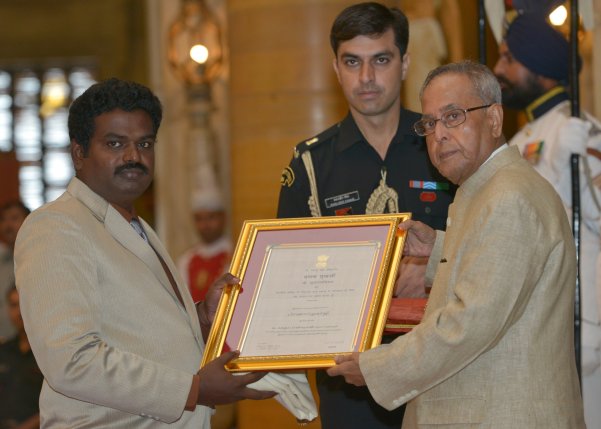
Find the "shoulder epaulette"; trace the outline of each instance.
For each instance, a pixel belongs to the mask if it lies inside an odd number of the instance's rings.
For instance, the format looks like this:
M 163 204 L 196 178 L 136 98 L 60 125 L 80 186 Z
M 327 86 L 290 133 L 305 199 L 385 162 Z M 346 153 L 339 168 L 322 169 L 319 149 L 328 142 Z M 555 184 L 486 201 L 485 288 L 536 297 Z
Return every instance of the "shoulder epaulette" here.
M 571 107 L 570 103 L 565 103 L 559 107 L 558 111 L 565 116 L 569 117 L 570 115 L 571 117 Z
M 307 150 L 311 150 L 334 137 L 339 131 L 340 123 L 338 123 L 325 130 L 319 134 L 296 145 L 294 149 L 294 157 L 297 158 L 304 152 Z
M 591 123 L 591 128 L 589 134 L 591 137 L 596 135 L 601 134 L 601 122 L 595 117 L 586 111 L 582 110 L 580 113 L 580 118 Z M 560 107 L 559 111 L 567 117 L 571 117 L 571 107 L 569 103 L 566 103 Z

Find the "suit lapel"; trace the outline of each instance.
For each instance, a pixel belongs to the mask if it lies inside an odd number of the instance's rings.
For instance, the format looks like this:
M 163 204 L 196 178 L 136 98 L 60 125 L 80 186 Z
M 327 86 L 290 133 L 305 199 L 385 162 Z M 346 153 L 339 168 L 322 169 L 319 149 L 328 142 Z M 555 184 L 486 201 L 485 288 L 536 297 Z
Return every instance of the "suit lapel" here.
M 188 313 L 192 321 L 197 320 L 197 313 L 196 308 L 189 291 L 177 268 L 174 264 L 167 251 L 156 234 L 148 224 L 141 218 L 141 222 L 148 236 L 151 245 L 164 261 L 171 273 L 182 298 L 185 308 Z M 195 326 L 199 326 L 199 323 L 191 323 Z M 173 289 L 169 283 L 171 291 L 173 291 Z M 175 292 L 172 293 L 175 297 Z M 200 331 L 198 331 L 198 332 L 200 336 Z
M 171 259 L 158 238 L 150 226 L 141 219 L 142 225 L 149 239 L 149 243 L 146 242 L 122 216 L 113 207 L 109 206 L 105 220 L 105 226 L 108 232 L 120 243 L 145 263 L 168 292 L 181 309 L 187 316 L 197 338 L 200 338 L 201 334 L 195 306 L 189 295 L 189 292 L 181 287 L 182 283 L 176 269 L 171 262 Z M 155 251 L 160 255 L 169 270 L 175 281 L 175 285 L 178 289 L 182 298 L 184 305 L 183 309 L 181 303 L 175 292 L 171 283 Z
M 151 246 L 142 239 L 125 219 L 116 210 L 109 206 L 104 222 L 106 230 L 113 236 L 113 238 L 144 262 L 147 267 L 152 271 L 155 276 L 176 300 L 178 300 L 168 279 L 168 278 Z
M 99 221 L 103 222 L 108 233 L 118 242 L 143 262 L 152 272 L 156 278 L 176 302 L 182 311 L 187 314 L 191 326 L 196 336 L 200 342 L 201 334 L 196 310 L 188 291 L 181 288 L 183 283 L 167 252 L 150 226 L 142 220 L 142 224 L 149 239 L 150 245 L 141 237 L 137 233 L 124 217 L 105 200 L 91 190 L 77 178 L 73 178 L 67 191 L 83 203 Z M 185 309 L 180 302 L 155 251 L 161 255 L 174 278 L 183 300 Z

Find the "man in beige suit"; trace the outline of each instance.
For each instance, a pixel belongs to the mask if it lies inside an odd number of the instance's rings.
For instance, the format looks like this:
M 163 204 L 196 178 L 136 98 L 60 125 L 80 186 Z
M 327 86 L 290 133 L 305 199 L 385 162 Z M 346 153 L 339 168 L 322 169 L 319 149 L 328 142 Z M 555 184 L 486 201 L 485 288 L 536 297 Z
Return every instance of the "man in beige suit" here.
M 430 257 L 427 275 L 434 275 L 432 290 L 424 320 L 413 331 L 390 344 L 339 359 L 336 366 L 328 370 L 330 375 L 343 375 L 348 383 L 366 385 L 378 403 L 391 410 L 409 401 L 402 428 L 552 428 L 575 429 L 584 427 L 582 404 L 575 364 L 572 317 L 575 280 L 575 251 L 570 227 L 561 202 L 552 187 L 523 160 L 518 150 L 505 144 L 502 132 L 501 92 L 495 77 L 485 66 L 469 62 L 440 66 L 429 74 L 422 89 L 423 117 L 415 125 L 416 133 L 426 136 L 429 155 L 433 163 L 444 176 L 459 186 L 454 202 L 450 207 L 446 233 L 435 231 L 420 222 L 408 221 L 401 226 L 408 231 L 404 253 Z
M 33 352 L 45 378 L 40 397 L 41 426 L 47 428 L 109 427 L 114 428 L 148 428 L 155 427 L 208 428 L 212 406 L 245 398 L 262 399 L 275 394 L 251 389 L 246 386 L 262 377 L 260 373 L 236 377 L 225 371 L 223 365 L 236 354 L 226 353 L 198 371 L 204 347 L 203 337 L 208 331 L 223 284 L 236 281 L 231 275 L 223 278 L 212 288 L 203 304 L 195 305 L 173 262 L 152 228 L 137 216 L 133 203 L 151 184 L 154 165 L 154 148 L 162 114 L 161 103 L 147 87 L 131 82 L 111 79 L 92 86 L 71 105 L 68 122 L 72 154 L 76 175 L 62 197 L 32 213 L 20 230 L 15 249 L 16 283 L 20 293 L 22 314 Z

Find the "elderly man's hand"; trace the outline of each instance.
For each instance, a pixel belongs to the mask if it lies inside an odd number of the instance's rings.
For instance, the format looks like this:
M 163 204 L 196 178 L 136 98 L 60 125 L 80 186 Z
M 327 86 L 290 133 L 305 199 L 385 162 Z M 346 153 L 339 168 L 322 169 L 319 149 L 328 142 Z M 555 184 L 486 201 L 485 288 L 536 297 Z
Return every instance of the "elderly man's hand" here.
M 351 355 L 343 356 L 339 356 L 335 358 L 336 365 L 330 368 L 326 371 L 329 376 L 343 376 L 347 383 L 357 386 L 365 386 L 366 383 L 359 366 L 359 353 L 352 353 Z
M 405 242 L 403 250 L 403 255 L 407 256 L 424 257 L 429 257 L 432 251 L 436 238 L 436 231 L 428 226 L 418 221 L 408 220 L 399 224 L 398 228 L 407 232 L 407 236 Z
M 428 298 L 426 287 L 425 274 L 428 261 L 428 258 L 420 257 L 405 256 L 401 259 L 401 263 L 399 269 L 399 274 L 395 283 L 394 297 L 405 298 Z

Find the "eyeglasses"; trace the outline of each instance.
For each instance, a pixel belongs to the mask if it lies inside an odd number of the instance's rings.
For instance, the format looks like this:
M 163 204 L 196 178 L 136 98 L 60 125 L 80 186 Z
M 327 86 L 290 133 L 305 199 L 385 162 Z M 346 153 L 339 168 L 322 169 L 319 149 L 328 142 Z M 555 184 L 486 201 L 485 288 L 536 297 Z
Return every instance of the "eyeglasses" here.
M 439 119 L 423 119 L 414 123 L 413 127 L 416 133 L 420 136 L 426 136 L 432 134 L 435 130 L 436 124 L 439 120 L 447 128 L 457 127 L 466 121 L 466 116 L 467 112 L 490 107 L 493 104 L 486 104 L 488 105 L 483 105 L 466 109 L 454 109 L 443 113 Z

